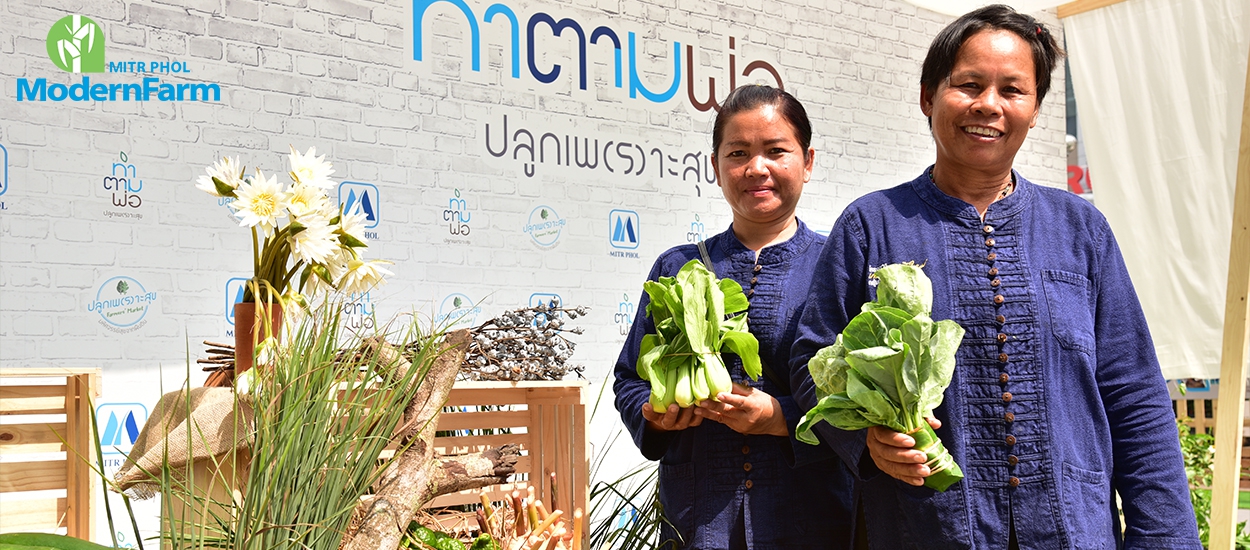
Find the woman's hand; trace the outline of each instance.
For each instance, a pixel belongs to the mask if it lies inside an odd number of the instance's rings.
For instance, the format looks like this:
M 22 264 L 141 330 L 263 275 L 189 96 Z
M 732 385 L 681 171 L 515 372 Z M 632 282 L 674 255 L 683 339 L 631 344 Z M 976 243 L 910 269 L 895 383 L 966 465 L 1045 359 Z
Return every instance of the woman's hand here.
M 707 418 L 721 423 L 740 433 L 754 435 L 767 435 L 788 436 L 789 432 L 779 403 L 772 395 L 748 386 L 744 386 L 734 383 L 731 393 L 722 392 L 717 395 L 719 402 L 709 400 L 700 402 L 694 410 L 695 414 L 702 418 Z
M 867 448 L 877 468 L 888 475 L 911 485 L 922 486 L 925 478 L 931 474 L 929 467 L 923 464 L 928 460 L 924 452 L 914 449 L 915 441 L 911 436 L 897 432 L 889 428 L 877 426 L 867 428 Z M 936 430 L 942 424 L 937 419 L 928 418 L 929 424 Z
M 703 417 L 695 415 L 693 407 L 682 409 L 675 403 L 668 406 L 667 410 L 661 413 L 655 411 L 650 403 L 643 403 L 642 408 L 642 413 L 647 422 L 650 429 L 656 431 L 678 431 L 697 426 L 703 421 Z

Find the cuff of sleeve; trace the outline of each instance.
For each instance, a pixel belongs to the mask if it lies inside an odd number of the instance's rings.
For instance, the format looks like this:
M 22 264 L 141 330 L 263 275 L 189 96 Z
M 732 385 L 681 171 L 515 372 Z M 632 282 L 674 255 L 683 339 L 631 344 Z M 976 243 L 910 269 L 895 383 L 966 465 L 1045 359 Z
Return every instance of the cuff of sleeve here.
M 827 460 L 835 456 L 826 444 L 812 445 L 798 440 L 795 436 L 797 425 L 801 421 L 803 413 L 795 400 L 791 396 L 775 397 L 780 405 L 786 422 L 789 435 L 791 453 L 786 454 L 789 467 L 799 467 L 820 461 Z
M 641 429 L 640 441 L 636 442 L 644 457 L 648 460 L 656 461 L 661 459 L 666 453 L 676 435 L 676 432 L 653 431 L 647 428 L 644 420 L 644 424 Z

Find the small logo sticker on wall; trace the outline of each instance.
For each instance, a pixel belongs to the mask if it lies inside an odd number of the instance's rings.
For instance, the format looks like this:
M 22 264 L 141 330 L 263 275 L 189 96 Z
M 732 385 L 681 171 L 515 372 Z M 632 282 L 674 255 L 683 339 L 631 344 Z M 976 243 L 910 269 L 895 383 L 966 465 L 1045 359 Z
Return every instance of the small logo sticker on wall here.
M 358 182 L 344 181 L 338 187 L 339 200 L 343 213 L 347 215 L 364 215 L 363 227 L 372 229 L 377 227 L 380 221 L 379 210 L 379 192 L 377 187 L 372 184 Z M 376 239 L 376 235 L 365 234 L 367 238 Z
M 477 305 L 466 295 L 459 293 L 453 293 L 446 296 L 440 304 L 438 312 L 434 319 L 434 326 L 443 327 L 447 330 L 470 327 L 476 324 L 476 318 L 481 312 L 481 307 Z
M 619 249 L 636 249 L 639 245 L 639 216 L 635 211 L 613 209 L 609 215 L 610 242 L 612 246 Z
M 137 178 L 137 167 L 129 161 L 128 156 L 124 151 L 119 154 L 119 162 L 112 163 L 110 175 L 103 177 L 102 186 L 106 193 L 111 193 L 111 205 L 117 208 L 130 209 L 138 209 L 142 204 L 142 200 L 139 194 L 143 187 L 143 181 Z M 124 217 L 141 219 L 143 215 L 131 210 L 105 212 L 107 217 Z
M 532 210 L 523 231 L 530 235 L 535 243 L 543 247 L 552 247 L 557 243 L 566 224 L 566 220 L 560 217 L 550 206 L 540 205 Z
M 99 405 L 96 409 L 96 422 L 101 428 L 99 433 L 101 450 L 105 453 L 128 453 L 131 449 L 139 436 L 140 428 L 147 422 L 148 414 L 147 407 L 139 403 L 106 403 Z
M 696 243 L 702 240 L 706 240 L 707 237 L 704 224 L 701 222 L 700 217 L 696 214 L 693 221 L 690 224 L 689 229 L 686 235 L 686 239 L 688 243 Z
M 243 301 L 246 285 L 250 278 L 237 277 L 227 280 L 225 288 L 225 315 L 227 320 L 230 325 L 234 325 L 234 305 Z
M 623 297 L 618 306 L 618 310 L 614 315 L 614 323 L 618 328 L 620 335 L 627 335 L 632 325 L 635 315 L 635 305 L 632 301 L 628 293 L 623 293 Z
M 449 234 L 453 236 L 466 237 L 470 234 L 471 229 L 469 224 L 472 216 L 469 210 L 467 201 L 461 198 L 461 193 L 459 189 L 455 189 L 453 197 L 448 200 L 448 207 L 443 213 L 443 221 L 448 223 Z M 447 242 L 467 243 L 468 241 L 461 240 L 447 239 Z
M 124 275 L 107 279 L 98 289 L 94 299 L 88 306 L 88 311 L 100 314 L 102 325 L 115 332 L 125 333 L 136 330 L 145 324 L 144 318 L 150 307 L 157 297 L 157 292 L 149 292 L 135 279 Z
M 2 168 L 0 168 L 0 196 L 2 196 L 8 191 L 10 184 L 9 185 L 8 154 L 7 149 L 0 143 L 0 162 L 2 162 Z

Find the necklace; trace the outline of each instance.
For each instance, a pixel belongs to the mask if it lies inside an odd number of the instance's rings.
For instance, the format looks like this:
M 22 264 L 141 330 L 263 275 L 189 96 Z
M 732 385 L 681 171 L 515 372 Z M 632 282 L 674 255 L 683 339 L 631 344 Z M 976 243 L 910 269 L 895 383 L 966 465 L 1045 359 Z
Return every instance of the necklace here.
M 1015 191 L 1016 182 L 1014 173 L 1011 173 L 1008 181 L 1004 185 L 1001 192 L 996 197 L 993 201 L 996 202 L 1005 198 Z M 933 174 L 933 169 L 929 168 L 927 172 L 928 177 L 936 184 L 936 180 Z

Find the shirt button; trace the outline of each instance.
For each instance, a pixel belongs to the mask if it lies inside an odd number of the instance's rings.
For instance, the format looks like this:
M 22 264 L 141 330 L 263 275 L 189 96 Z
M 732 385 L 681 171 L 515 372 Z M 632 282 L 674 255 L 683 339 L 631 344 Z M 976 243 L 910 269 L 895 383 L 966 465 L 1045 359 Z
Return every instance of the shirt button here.
M 1002 399 L 1004 402 L 1008 402 L 1012 401 L 1013 395 L 1009 392 L 1004 392 L 1002 395 Z
M 751 463 L 744 463 L 743 467 L 744 471 L 748 471 L 747 472 L 751 471 L 752 467 Z
M 745 445 L 742 448 L 742 453 L 745 454 L 749 454 L 750 450 L 750 447 Z
M 1004 417 L 1005 421 L 1009 423 L 1014 421 L 1014 413 L 1008 412 L 1004 414 Z
M 1021 484 L 1019 478 L 1013 476 L 1009 478 L 1008 483 L 1012 488 L 1017 487 Z
M 754 292 L 754 289 L 752 288 L 747 291 L 747 296 L 753 296 Z
M 1009 380 L 1009 375 L 1006 373 L 1001 373 L 998 378 L 999 382 L 1004 384 L 1008 382 Z
M 993 267 L 989 269 L 988 274 L 989 276 L 993 277 L 998 276 L 999 272 L 998 268 L 994 267 Z
M 1006 444 L 1010 446 L 1014 445 L 1016 442 L 1016 437 L 1012 435 L 1008 435 L 1005 439 Z
M 996 287 L 1000 286 L 1001 282 L 1002 281 L 998 278 L 994 278 L 990 283 L 992 287 Z
M 1009 356 L 1005 353 L 1000 353 L 998 357 L 998 359 L 1000 363 L 1004 363 L 1008 362 Z
M 746 480 L 743 486 L 747 489 L 751 489 L 753 486 L 753 481 L 751 480 Z
M 997 253 L 992 252 L 987 255 L 987 260 L 990 261 L 995 261 L 997 257 Z
M 1012 466 L 1017 465 L 1019 461 L 1018 457 L 1014 455 L 1008 455 L 1007 460 L 1008 464 Z
M 987 247 L 991 247 L 995 246 L 995 239 L 991 238 L 987 238 L 984 242 Z
M 753 277 L 750 282 L 753 285 L 757 283 L 758 279 L 755 277 Z
M 1002 324 L 1004 324 L 1006 320 L 1005 316 L 1000 314 L 1001 315 L 997 315 L 995 319 L 997 323 Z
M 762 268 L 762 266 L 757 264 L 753 268 L 753 272 L 756 273 L 760 272 Z
M 983 226 L 983 231 L 988 234 L 993 232 L 994 230 L 993 226 L 987 224 L 987 225 Z
M 1000 305 L 1004 303 L 1005 299 L 1001 294 L 994 296 L 993 301 L 996 304 Z
M 1007 335 L 1003 333 L 999 333 L 996 338 L 998 342 L 1003 343 L 1007 341 L 1008 337 Z

